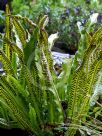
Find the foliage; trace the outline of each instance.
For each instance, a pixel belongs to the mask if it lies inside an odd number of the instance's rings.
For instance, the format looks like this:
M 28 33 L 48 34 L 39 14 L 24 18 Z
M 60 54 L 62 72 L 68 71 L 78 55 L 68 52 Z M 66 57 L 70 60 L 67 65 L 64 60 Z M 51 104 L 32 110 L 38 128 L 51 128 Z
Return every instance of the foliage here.
M 79 125 L 84 122 L 85 122 L 86 118 L 89 108 L 89 101 L 91 96 L 93 92 L 93 87 L 94 89 L 98 76 L 99 75 L 97 75 L 102 68 L 102 55 L 101 44 L 96 45 L 98 44 L 97 43 L 100 38 L 100 36 L 102 33 L 102 29 L 101 27 L 98 31 L 97 30 L 91 38 L 90 35 L 86 33 L 86 41 L 85 40 L 87 47 L 82 58 L 81 65 L 80 62 L 79 58 L 78 53 L 77 55 L 74 62 L 75 63 L 78 61 L 79 61 L 79 63 L 75 64 L 76 66 L 77 64 L 77 69 L 72 68 L 72 74 L 70 78 L 71 78 L 70 88 L 68 94 L 68 108 L 67 113 L 71 120 L 71 124 L 70 125 L 76 124 Z M 76 132 L 76 130 L 71 127 L 68 132 L 67 136 L 74 136 L 74 135 Z M 98 40 L 96 41 L 95 39 L 96 39 Z M 98 32 L 98 36 L 97 34 Z M 96 38 L 94 37 L 98 37 Z
M 95 104 L 99 99 L 100 96 L 102 96 L 102 72 L 100 72 L 99 75 L 98 81 L 97 81 L 94 92 L 90 100 L 90 104 L 91 106 L 95 105 Z
M 102 57 L 102 47 L 101 40 L 102 32 L 102 28 L 100 27 L 101 28 L 94 33 L 95 34 L 90 35 L 91 28 L 94 21 L 92 23 L 92 18 L 91 18 L 90 18 L 84 28 L 81 24 L 82 23 L 78 22 L 79 30 L 81 37 L 78 48 L 78 51 L 75 56 L 73 61 L 72 66 L 71 72 L 69 77 L 68 94 L 68 107 L 67 112 L 68 116 L 71 121 L 71 127 L 66 135 L 71 136 L 69 135 L 73 136 L 76 132 L 75 128 L 73 128 L 73 125 L 77 124 L 77 125 L 81 126 L 80 125 L 85 123 L 85 127 L 86 126 L 90 127 L 86 124 L 86 120 L 88 116 L 90 108 L 89 102 L 91 97 L 94 92 L 95 94 L 95 90 L 97 87 L 97 82 L 100 82 L 101 85 L 100 78 L 101 78 L 99 74 L 102 69 L 102 64 L 101 66 Z M 87 121 L 91 127 L 92 130 L 93 128 L 93 120 L 91 123 Z M 100 135 L 98 132 L 94 132 L 94 135 Z M 98 127 L 99 126 L 95 125 L 96 128 L 98 129 Z M 94 99 L 95 101 L 96 97 L 98 96 L 95 96 Z M 100 113 L 101 111 L 102 110 L 100 106 Z M 101 126 L 101 122 L 99 120 L 99 122 Z M 99 63 L 99 59 L 101 60 L 100 62 Z M 100 89 L 100 93 L 101 95 L 101 91 Z M 97 122 L 96 119 L 95 122 Z M 91 115 L 93 112 L 90 114 Z M 98 60 L 98 64 L 97 62 Z
M 81 21 L 83 26 L 85 25 L 90 15 L 91 14 L 95 13 L 99 13 L 100 15 L 98 18 L 98 24 L 95 26 L 99 27 L 101 24 L 102 17 L 101 16 L 101 2 L 92 0 L 77 0 L 79 1 L 73 0 L 70 1 L 64 0 L 63 1 L 59 0 L 55 1 L 51 0 L 37 0 L 33 2 L 29 2 L 29 4 L 24 5 L 22 0 L 22 4 L 18 3 L 18 5 L 15 0 L 13 0 L 13 12 L 16 14 L 20 14 L 28 17 L 33 20 L 37 20 L 37 17 L 41 14 L 47 14 L 49 17 L 49 22 L 46 28 L 48 32 L 49 35 L 53 33 L 59 32 L 60 36 L 58 40 L 59 41 L 66 43 L 70 49 L 71 48 L 73 50 L 78 47 L 78 42 L 80 38 L 80 36 L 77 30 L 77 24 L 76 26 L 77 21 Z M 22 9 L 25 5 L 27 8 L 26 10 Z M 21 8 L 18 8 L 19 7 Z
M 0 125 L 7 127 L 14 127 L 18 128 L 25 129 L 33 134 L 37 136 L 54 135 L 58 135 L 73 136 L 76 134 L 76 130 L 79 130 L 81 134 L 85 132 L 90 135 L 101 136 L 102 126 L 101 128 L 102 122 L 92 122 L 92 119 L 90 119 L 90 98 L 94 92 L 94 89 L 99 79 L 99 74 L 102 69 L 102 44 L 101 40 L 102 36 L 102 28 L 98 29 L 97 31 L 90 35 L 90 22 L 80 31 L 81 37 L 79 44 L 78 51 L 73 58 L 69 59 L 63 66 L 63 71 L 59 77 L 56 76 L 53 66 L 53 62 L 49 48 L 48 39 L 48 35 L 45 29 L 48 21 L 48 16 L 39 17 L 39 22 L 35 23 L 25 17 L 10 14 L 9 8 L 7 4 L 6 8 L 5 23 L 5 34 L 1 36 L 3 46 L 0 52 L 0 61 L 2 61 L 4 72 L 5 73 L 0 75 Z M 24 24 L 28 24 L 33 31 L 29 32 L 29 30 L 25 29 Z M 100 110 L 95 110 L 101 112 L 102 108 L 98 109 Z
M 58 94 L 54 85 L 51 73 L 52 73 L 51 64 L 52 66 L 52 60 L 48 53 L 47 42 L 47 34 L 44 28 L 44 24 L 47 19 L 47 16 L 45 16 L 39 20 L 39 22 L 38 26 L 33 23 L 25 18 L 9 15 L 9 10 L 7 5 L 6 10 L 6 31 L 3 40 L 3 50 L 4 51 L 0 50 L 0 60 L 1 60 L 3 64 L 3 68 L 5 72 L 5 75 L 0 76 L 0 95 L 1 105 L 9 111 L 8 115 L 6 119 L 8 118 L 8 127 L 10 124 L 9 125 L 10 120 L 12 120 L 17 123 L 17 126 L 28 130 L 33 132 L 37 135 L 43 135 L 44 132 L 43 127 L 44 129 L 46 123 L 61 123 L 63 120 L 62 108 Z M 32 27 L 35 27 L 31 37 L 27 40 L 26 35 L 27 37 L 26 32 L 18 20 L 19 19 L 21 19 L 25 21 L 29 21 L 30 25 L 35 25 Z M 14 31 L 15 35 L 17 34 L 22 45 L 22 49 L 19 48 L 14 42 L 14 38 L 12 34 L 11 27 L 13 28 L 14 26 Z M 38 69 L 40 65 L 41 69 Z M 41 127 L 42 131 L 39 131 Z M 19 59 L 17 63 L 17 61 L 18 57 Z M 20 68 L 20 72 L 18 71 Z M 40 62 L 38 61 L 41 60 Z

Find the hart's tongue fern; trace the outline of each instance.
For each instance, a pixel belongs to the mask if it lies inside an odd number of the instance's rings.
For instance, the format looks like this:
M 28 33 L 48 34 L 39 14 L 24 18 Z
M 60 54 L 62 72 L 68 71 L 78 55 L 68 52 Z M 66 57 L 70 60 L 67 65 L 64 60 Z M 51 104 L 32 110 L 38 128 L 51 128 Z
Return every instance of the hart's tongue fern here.
M 3 44 L 3 50 L 0 50 L 0 61 L 2 61 L 5 74 L 0 76 L 0 95 L 1 103 L 4 107 L 5 109 L 5 104 L 8 111 L 10 108 L 9 114 L 10 118 L 9 121 L 10 123 L 10 119 L 14 121 L 17 125 L 17 126 L 27 130 L 34 132 L 37 136 L 42 135 L 43 129 L 46 124 L 51 124 L 56 122 L 61 123 L 63 122 L 63 116 L 62 109 L 59 96 L 53 81 L 53 77 L 52 76 L 54 72 L 53 69 L 53 64 L 50 51 L 49 52 L 48 45 L 48 38 L 47 33 L 45 30 L 46 20 L 47 16 L 45 16 L 39 20 L 38 26 L 31 21 L 30 20 L 23 17 L 15 16 L 10 15 L 9 10 L 7 5 L 6 14 L 6 30 L 5 35 L 3 40 L 5 44 Z M 34 30 L 32 35 L 28 34 L 30 35 L 30 38 L 28 42 L 26 38 L 26 33 L 27 33 L 23 27 L 20 23 L 19 20 L 24 20 L 24 22 L 29 23 Z M 19 39 L 22 44 L 21 50 L 19 47 L 15 41 L 14 42 L 14 37 L 11 38 L 11 30 L 12 32 L 11 25 L 13 29 L 14 27 L 13 33 L 18 36 Z M 14 59 L 10 58 L 10 55 L 12 55 L 14 54 L 17 56 L 15 57 L 16 69 L 14 66 Z M 39 71 L 38 65 L 40 64 L 41 68 Z M 38 134 L 36 134 L 36 131 L 38 131 Z M 12 54 L 10 54 L 11 52 L 12 50 Z
M 92 37 L 88 32 L 85 33 L 84 38 L 85 41 L 80 41 L 80 47 L 77 54 L 75 55 L 73 63 L 72 62 L 71 72 L 68 71 L 68 78 L 66 82 L 61 79 L 63 84 L 62 89 L 64 85 L 68 84 L 68 89 L 67 89 L 65 98 L 68 102 L 68 106 L 66 110 L 62 108 L 61 104 L 61 100 L 59 96 L 62 93 L 57 90 L 57 85 L 53 83 L 55 83 L 55 76 L 53 68 L 53 63 L 50 51 L 48 47 L 48 35 L 45 29 L 46 24 L 48 21 L 48 17 L 46 16 L 39 18 L 38 24 L 33 23 L 32 21 L 27 18 L 19 16 L 15 16 L 10 14 L 8 4 L 6 7 L 6 22 L 5 24 L 6 26 L 4 38 L 0 33 L 0 36 L 3 41 L 3 48 L 0 52 L 0 60 L 3 64 L 4 74 L 0 76 L 0 103 L 1 107 L 0 110 L 0 114 L 5 120 L 0 119 L 0 122 L 2 125 L 21 128 L 32 132 L 38 136 L 44 136 L 46 131 L 48 131 L 48 128 L 53 130 L 52 126 L 57 126 L 64 122 L 69 124 L 68 131 L 66 132 L 66 136 L 74 136 L 77 130 L 73 126 L 77 127 L 82 123 L 86 121 L 86 116 L 88 112 L 89 108 L 89 101 L 91 96 L 93 92 L 93 89 L 98 78 L 98 74 L 102 67 L 102 46 L 101 42 L 102 32 L 102 28 L 95 32 Z M 32 26 L 33 31 L 31 34 L 26 31 L 20 21 L 23 20 L 24 23 L 28 23 L 31 28 Z M 20 49 L 18 43 L 15 43 L 15 37 L 18 36 L 22 47 Z M 62 117 L 66 114 L 66 120 Z M 67 118 L 69 118 L 71 122 L 67 122 Z M 83 44 L 85 45 L 85 48 L 82 48 Z M 28 34 L 30 38 L 26 38 Z M 59 81 L 56 76 L 57 83 Z M 59 90 L 61 91 L 61 87 Z
M 67 108 L 68 117 L 70 117 L 71 121 L 71 122 L 70 126 L 77 125 L 81 125 L 82 122 L 85 121 L 85 116 L 87 115 L 89 108 L 89 104 L 90 98 L 93 92 L 94 87 L 98 78 L 98 74 L 102 69 L 102 45 L 98 43 L 100 43 L 100 37 L 102 34 L 102 28 L 99 29 L 99 30 L 95 32 L 95 34 L 89 39 L 91 40 L 87 40 L 88 38 L 86 37 L 87 42 L 85 43 L 88 45 L 86 50 L 84 53 L 82 62 L 79 66 L 73 73 L 71 79 L 71 86 L 69 91 L 68 92 L 68 110 Z M 74 136 L 76 132 L 76 129 L 72 127 L 71 126 L 68 130 L 68 133 L 67 131 L 66 136 Z M 89 37 L 88 34 L 87 36 Z

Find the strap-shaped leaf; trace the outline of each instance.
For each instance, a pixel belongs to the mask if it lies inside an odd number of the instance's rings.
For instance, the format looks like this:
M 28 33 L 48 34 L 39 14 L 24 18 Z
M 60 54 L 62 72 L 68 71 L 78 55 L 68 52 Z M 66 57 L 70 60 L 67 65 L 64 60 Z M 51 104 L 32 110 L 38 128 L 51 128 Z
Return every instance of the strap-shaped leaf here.
M 31 73 L 33 77 L 35 85 L 34 86 L 34 90 L 38 98 L 39 104 L 39 106 L 42 105 L 42 100 L 44 100 L 44 93 L 42 89 L 40 78 L 38 69 L 36 65 L 36 63 L 34 60 L 31 64 Z
M 26 89 L 26 82 L 25 75 L 24 68 L 25 67 L 21 66 L 19 76 L 18 75 L 18 80 L 24 89 L 25 87 Z
M 30 72 L 28 68 L 24 65 L 23 67 L 24 67 L 23 71 L 24 69 L 24 74 L 25 76 L 27 89 L 29 93 L 30 99 L 31 104 L 33 105 L 36 111 L 37 117 L 38 117 L 38 121 L 41 122 L 40 110 L 39 107 L 36 93 L 36 90 L 33 89 L 36 87 L 33 87 L 37 85 L 35 83 L 33 77 Z
M 86 32 L 85 37 L 86 42 L 87 46 L 87 49 L 91 44 L 91 42 L 92 38 L 90 34 Z
M 10 41 L 9 39 L 5 38 L 4 37 L 4 41 L 8 44 L 9 48 L 15 52 L 16 54 L 17 52 L 18 57 L 23 65 L 24 63 L 24 55 L 22 51 L 15 43 Z
M 13 77 L 9 75 L 7 76 L 7 80 L 9 83 L 13 88 L 15 92 L 14 93 L 18 95 L 19 94 L 20 94 L 25 98 L 22 100 L 26 99 L 27 101 L 28 94 L 27 90 L 24 90 L 24 89 L 17 79 L 16 79 Z
M 32 26 L 34 27 L 38 27 L 37 26 L 33 21 L 26 17 L 22 17 L 21 15 L 7 15 L 10 16 L 12 18 L 14 18 L 18 20 L 22 20 L 26 23 L 27 23 Z
M 70 110 L 70 106 L 72 109 L 71 108 L 72 112 L 74 111 L 72 107 L 75 105 L 75 101 L 77 101 L 78 96 L 82 93 L 83 93 L 83 85 L 85 86 L 85 83 L 84 84 L 80 84 L 79 82 L 81 81 L 85 82 L 86 79 L 87 78 L 88 78 L 87 76 L 89 76 L 89 72 L 91 67 L 92 67 L 93 63 L 95 64 L 97 59 L 98 59 L 98 57 L 102 56 L 101 53 L 102 55 L 102 51 L 99 51 L 97 47 L 96 49 L 95 46 L 91 46 L 93 47 L 90 47 L 86 50 L 83 61 L 80 67 L 79 68 L 74 74 L 72 78 L 71 89 L 69 96 L 71 98 L 69 98 L 71 101 L 71 103 L 69 101 L 69 106 L 68 106 Z M 79 87 L 80 89 L 80 85 L 82 85 L 80 92 L 78 89 Z M 90 79 L 87 80 L 90 82 Z M 84 92 L 88 92 L 85 90 L 84 91 Z M 85 77 L 83 76 L 85 75 L 86 75 Z M 83 79 L 82 77 L 83 77 L 85 78 Z M 70 104 L 72 103 L 73 101 L 73 104 Z M 93 58 L 90 57 L 92 56 Z M 71 114 L 73 117 L 72 113 Z M 98 51 L 98 55 L 97 53 Z M 69 109 L 68 111 L 70 111 Z M 85 89 L 87 88 L 84 88 Z
M 71 83 L 71 88 L 68 93 L 69 100 L 68 101 L 68 117 L 74 118 L 72 117 L 75 116 L 76 113 L 77 115 L 80 105 L 78 105 L 82 103 L 80 103 L 81 101 L 80 102 L 81 96 L 83 99 L 83 95 L 85 95 L 83 88 L 84 90 L 84 83 L 83 83 L 85 80 L 85 74 L 82 69 L 84 68 L 82 67 L 77 71 L 76 72 L 73 76 Z M 82 86 L 80 89 L 80 84 Z
M 102 38 L 102 27 L 100 27 L 94 34 L 92 38 L 91 44 L 92 44 L 96 45 L 99 41 L 100 37 Z
M 10 60 L 8 59 L 9 58 L 5 56 L 4 52 L 0 50 L 0 60 L 3 64 L 3 68 L 6 73 L 6 74 L 10 74 L 14 76 L 15 74 L 15 73 L 12 67 Z
M 0 85 L 1 85 L 0 96 L 2 96 L 2 97 L 6 102 L 10 109 L 10 112 L 13 113 L 13 119 L 23 128 L 30 130 L 32 129 L 31 126 L 31 125 L 27 117 L 26 112 L 24 112 L 23 108 L 17 100 L 16 98 L 11 91 L 10 88 L 9 89 L 7 85 L 6 87 L 6 82 L 7 82 L 5 78 L 6 77 L 0 77 L 0 82 L 1 80 Z
M 53 64 L 53 60 L 51 54 L 51 52 L 48 46 L 48 35 L 46 31 L 44 30 L 39 31 L 41 32 L 41 36 L 40 39 L 41 37 L 42 47 L 44 52 L 47 60 L 50 72 L 53 73 L 54 71 L 53 72 L 54 69 Z
M 24 58 L 25 62 L 28 66 L 30 69 L 32 61 L 35 61 L 36 51 L 35 50 L 37 47 L 38 40 L 39 36 L 38 38 L 39 33 L 39 29 L 37 28 L 35 28 L 33 32 L 29 41 L 30 42 L 27 42 L 25 47 L 23 51 L 24 51 Z
M 40 29 L 44 29 L 48 22 L 48 16 L 46 15 L 41 18 L 40 19 L 38 25 Z
M 6 24 L 5 33 L 4 37 L 11 40 L 12 38 L 11 25 L 12 24 L 9 16 L 5 16 L 7 17 L 4 19 L 6 19 L 6 23 L 4 24 Z M 12 60 L 12 52 L 10 48 L 7 43 L 3 42 L 3 50 L 6 56 L 7 56 L 9 60 Z M 6 5 L 6 15 L 10 14 L 9 7 L 10 6 Z
M 40 51 L 41 59 L 42 72 L 44 77 L 45 85 L 46 91 L 45 89 L 47 96 L 47 101 L 48 105 L 46 106 L 50 107 L 48 111 L 49 122 L 53 123 L 54 121 L 54 119 L 60 122 L 61 122 L 63 118 L 61 105 L 58 93 L 54 85 L 51 73 L 49 67 L 46 56 L 45 57 L 44 46 L 44 40 L 42 34 L 43 33 L 41 33 L 39 41 L 39 47 Z M 58 112 L 56 113 L 54 112 L 57 107 Z M 56 119 L 52 117 L 56 116 Z
M 102 69 L 102 55 L 100 58 L 96 59 L 96 60 L 92 65 L 88 74 L 88 77 L 86 81 L 86 86 L 85 91 L 87 92 L 86 96 L 84 96 L 83 102 L 80 108 L 80 109 L 79 113 L 77 117 L 78 119 L 82 117 L 80 116 L 82 116 L 86 113 L 88 112 L 89 107 L 89 103 L 90 97 L 92 94 L 93 88 L 97 80 L 99 71 Z
M 29 104 L 29 116 L 32 126 L 32 128 L 33 126 L 35 130 L 38 131 L 39 130 L 38 134 L 40 131 L 39 129 L 37 117 L 35 109 L 30 105 L 32 104 Z
M 20 23 L 16 18 L 13 18 L 12 22 L 13 20 L 13 25 L 14 25 L 19 38 L 23 46 L 25 46 L 26 42 L 26 32 Z

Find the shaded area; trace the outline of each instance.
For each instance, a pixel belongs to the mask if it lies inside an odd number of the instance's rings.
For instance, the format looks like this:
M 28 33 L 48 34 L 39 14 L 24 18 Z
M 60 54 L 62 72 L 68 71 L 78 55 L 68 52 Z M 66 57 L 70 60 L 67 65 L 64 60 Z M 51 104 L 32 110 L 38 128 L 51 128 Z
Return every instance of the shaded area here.
M 2 136 L 9 136 L 7 135 L 12 136 L 31 136 L 28 132 L 20 129 L 15 128 L 11 129 L 8 129 L 0 128 L 0 132 Z
M 68 53 L 66 54 L 74 55 L 77 50 L 78 49 L 74 46 L 70 46 L 68 47 L 66 43 L 62 42 L 55 42 L 54 46 L 52 47 L 52 51 L 63 53 Z

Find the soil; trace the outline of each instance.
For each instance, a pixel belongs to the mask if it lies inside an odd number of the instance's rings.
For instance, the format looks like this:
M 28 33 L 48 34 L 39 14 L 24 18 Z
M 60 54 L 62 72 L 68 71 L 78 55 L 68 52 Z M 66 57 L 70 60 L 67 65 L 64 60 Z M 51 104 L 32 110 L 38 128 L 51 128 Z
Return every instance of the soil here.
M 12 136 L 32 136 L 30 135 L 29 134 L 28 132 L 17 128 L 9 129 L 0 128 L 0 135 L 5 136 L 9 136 L 7 135 Z

